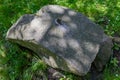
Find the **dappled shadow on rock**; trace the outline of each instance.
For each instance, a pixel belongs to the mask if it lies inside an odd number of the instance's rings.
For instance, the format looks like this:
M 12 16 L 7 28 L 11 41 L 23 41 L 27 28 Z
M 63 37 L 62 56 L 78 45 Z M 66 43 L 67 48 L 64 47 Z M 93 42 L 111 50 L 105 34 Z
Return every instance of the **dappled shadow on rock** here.
M 101 70 L 108 60 L 111 54 L 112 54 L 111 50 L 112 42 L 111 44 L 111 39 L 106 35 L 104 33 L 103 29 L 99 26 L 90 20 L 82 14 L 70 9 L 57 5 L 47 5 L 42 8 L 34 15 L 25 15 L 23 16 L 8 30 L 6 38 L 9 40 L 19 44 L 20 45 L 30 49 L 39 55 L 45 63 L 52 67 L 56 68 L 82 76 L 86 74 L 89 70 L 91 66 L 91 64 L 94 60 L 96 57 L 96 67 L 97 67 Z M 98 55 L 97 57 L 95 56 Z

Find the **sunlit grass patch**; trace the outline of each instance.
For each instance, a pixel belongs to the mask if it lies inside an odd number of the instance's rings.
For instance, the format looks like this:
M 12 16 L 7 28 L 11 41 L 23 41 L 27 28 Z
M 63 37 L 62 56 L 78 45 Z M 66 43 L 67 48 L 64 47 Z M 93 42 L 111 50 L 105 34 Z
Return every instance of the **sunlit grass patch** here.
M 7 64 L 8 59 L 6 55 L 6 53 L 4 48 L 1 44 L 0 46 L 0 80 L 9 80 L 8 72 L 8 68 L 6 62 Z
M 117 2 L 117 7 L 119 7 L 120 9 L 120 2 Z
M 31 67 L 29 67 L 24 71 L 23 75 L 23 79 L 26 80 L 30 80 L 36 76 L 33 74 L 37 73 L 37 75 L 42 76 L 44 76 L 47 80 L 47 77 L 45 73 L 46 69 L 47 71 L 47 66 L 43 61 L 36 57 L 33 57 L 32 62 L 33 63 L 29 66 Z

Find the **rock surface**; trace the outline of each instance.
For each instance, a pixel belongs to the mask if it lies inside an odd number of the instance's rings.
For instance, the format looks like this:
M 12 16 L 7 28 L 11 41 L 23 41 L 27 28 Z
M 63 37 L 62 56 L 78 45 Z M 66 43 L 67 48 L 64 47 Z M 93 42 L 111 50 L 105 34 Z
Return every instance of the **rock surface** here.
M 73 73 L 81 76 L 86 74 L 89 70 L 91 66 L 91 62 L 92 64 L 93 60 L 97 68 L 101 70 L 106 63 L 109 59 L 109 58 L 112 53 L 111 49 L 112 45 L 112 43 L 109 37 L 105 35 L 103 29 L 99 26 L 80 13 L 74 11 L 70 9 L 56 5 L 47 5 L 49 6 L 45 6 L 39 10 L 36 14 L 27 14 L 23 16 L 8 30 L 6 38 L 9 40 L 19 44 L 32 50 L 40 56 L 43 61 L 49 65 L 54 68 L 56 68 Z M 95 59 L 97 54 L 98 54 L 96 61 Z

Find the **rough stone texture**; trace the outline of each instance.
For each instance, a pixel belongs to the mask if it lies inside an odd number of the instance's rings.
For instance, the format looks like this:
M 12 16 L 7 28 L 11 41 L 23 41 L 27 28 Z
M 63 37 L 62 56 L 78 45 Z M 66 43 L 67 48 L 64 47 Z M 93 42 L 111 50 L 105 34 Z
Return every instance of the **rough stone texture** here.
M 56 5 L 47 5 L 49 6 L 45 6 L 39 10 L 36 14 L 27 14 L 23 16 L 8 30 L 6 38 L 9 40 L 17 43 L 32 50 L 38 54 L 46 63 L 54 68 L 57 68 L 66 71 L 74 73 L 78 75 L 85 75 L 89 70 L 91 66 L 91 62 L 92 64 L 93 60 L 97 68 L 101 70 L 109 58 L 112 53 L 111 49 L 112 45 L 112 43 L 110 39 L 104 33 L 103 29 L 99 26 L 80 13 L 78 13 L 70 9 Z M 94 61 L 95 58 L 98 53 L 100 54 L 97 57 L 96 61 Z
M 109 60 L 112 53 L 112 48 L 111 50 L 112 46 L 112 42 L 109 38 L 102 43 L 101 44 L 100 49 L 98 53 L 98 54 L 95 59 L 94 64 L 97 69 L 97 71 L 102 71 L 103 68 L 107 61 Z

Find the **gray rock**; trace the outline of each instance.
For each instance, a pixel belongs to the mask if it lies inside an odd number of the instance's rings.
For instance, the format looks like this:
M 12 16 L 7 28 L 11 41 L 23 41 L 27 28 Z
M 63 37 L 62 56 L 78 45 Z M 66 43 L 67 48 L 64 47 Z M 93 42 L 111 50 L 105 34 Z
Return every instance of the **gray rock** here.
M 47 5 L 49 6 L 45 6 L 39 10 L 36 14 L 27 14 L 23 16 L 8 30 L 6 38 L 9 40 L 19 44 L 32 50 L 40 56 L 43 61 L 53 68 L 57 68 L 66 71 L 79 75 L 85 75 L 89 70 L 91 66 L 91 64 L 94 60 L 97 54 L 99 53 L 100 54 L 96 57 L 99 58 L 95 61 L 97 69 L 98 68 L 102 68 L 108 60 L 110 56 L 112 53 L 111 48 L 112 43 L 109 37 L 105 35 L 103 29 L 99 26 L 80 13 L 74 11 L 70 9 L 56 5 Z M 102 65 L 97 65 L 98 62 L 98 64 L 100 63 Z
M 102 70 L 105 65 L 107 61 L 109 61 L 110 58 L 112 54 L 112 49 L 111 49 L 113 45 L 112 46 L 112 42 L 111 39 L 108 38 L 102 42 L 100 46 L 100 50 L 99 50 L 98 54 L 95 59 L 94 63 L 95 67 L 96 65 L 97 71 L 102 71 Z M 105 38 L 104 37 L 104 39 L 105 39 Z

